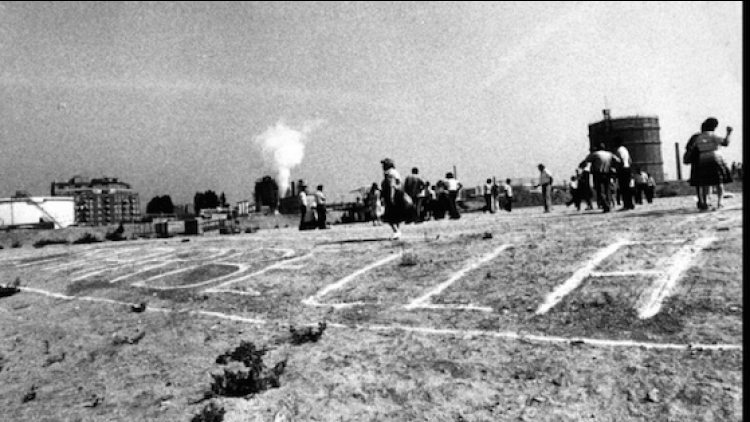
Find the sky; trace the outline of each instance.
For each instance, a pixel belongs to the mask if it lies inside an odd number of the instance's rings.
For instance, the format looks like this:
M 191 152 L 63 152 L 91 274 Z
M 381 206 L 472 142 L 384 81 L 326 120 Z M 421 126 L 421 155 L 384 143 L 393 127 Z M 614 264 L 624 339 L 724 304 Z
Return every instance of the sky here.
M 742 161 L 742 2 L 105 2 L 0 2 L 0 198 L 25 189 L 33 195 L 49 195 L 50 183 L 80 175 L 87 178 L 115 177 L 132 185 L 144 204 L 155 196 L 170 195 L 175 204 L 191 203 L 196 191 L 224 192 L 230 203 L 252 199 L 255 182 L 266 175 L 323 186 L 330 201 L 353 200 L 352 190 L 382 179 L 381 159 L 391 157 L 403 175 L 416 166 L 427 181 L 436 181 L 454 169 L 464 186 L 478 186 L 487 178 L 537 177 L 537 163 L 544 163 L 553 174 L 567 179 L 588 151 L 588 125 L 602 120 L 602 109 L 609 108 L 614 118 L 637 115 L 659 117 L 665 178 L 676 179 L 675 142 L 683 147 L 707 116 L 717 117 L 721 136 L 728 125 L 735 129 L 724 155 L 730 161 Z

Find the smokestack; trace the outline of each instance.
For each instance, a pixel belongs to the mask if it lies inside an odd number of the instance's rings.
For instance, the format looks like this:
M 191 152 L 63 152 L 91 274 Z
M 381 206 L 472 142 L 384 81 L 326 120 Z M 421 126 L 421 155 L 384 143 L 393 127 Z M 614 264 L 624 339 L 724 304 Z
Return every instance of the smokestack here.
M 677 181 L 682 180 L 681 167 L 681 160 L 679 147 L 679 143 L 676 142 L 675 145 L 676 162 L 677 172 Z

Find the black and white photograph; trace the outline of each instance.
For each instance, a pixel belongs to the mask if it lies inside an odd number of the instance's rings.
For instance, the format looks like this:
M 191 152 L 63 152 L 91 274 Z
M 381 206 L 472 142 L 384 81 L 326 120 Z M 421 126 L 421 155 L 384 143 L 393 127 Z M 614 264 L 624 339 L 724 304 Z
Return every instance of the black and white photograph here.
M 738 1 L 406 1 L 0 1 L 0 420 L 10 422 L 496 422 L 734 422 L 743 420 L 743 4 Z

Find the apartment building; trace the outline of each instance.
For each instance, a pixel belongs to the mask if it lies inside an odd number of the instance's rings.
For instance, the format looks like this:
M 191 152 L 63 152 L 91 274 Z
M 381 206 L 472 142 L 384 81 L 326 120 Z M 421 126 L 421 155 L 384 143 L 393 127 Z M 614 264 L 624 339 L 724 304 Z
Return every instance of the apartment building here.
M 70 196 L 74 198 L 76 224 L 98 226 L 138 220 L 141 216 L 139 194 L 133 191 L 129 184 L 110 177 L 96 178 L 89 181 L 85 180 L 79 176 L 75 176 L 66 182 L 60 182 L 54 181 L 51 186 L 51 196 Z

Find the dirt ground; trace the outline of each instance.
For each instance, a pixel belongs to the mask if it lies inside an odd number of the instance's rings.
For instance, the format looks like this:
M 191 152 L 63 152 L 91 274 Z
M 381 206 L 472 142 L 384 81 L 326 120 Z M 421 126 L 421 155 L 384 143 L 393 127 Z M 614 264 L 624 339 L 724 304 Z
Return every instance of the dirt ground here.
M 493 214 L 467 213 L 459 220 L 430 221 L 404 227 L 402 241 L 391 241 L 388 227 L 357 224 L 300 232 L 293 228 L 261 230 L 253 233 L 34 247 L 30 241 L 0 250 L 0 285 L 20 281 L 20 292 L 0 299 L 0 405 L 3 421 L 651 421 L 742 421 L 743 380 L 742 193 L 736 193 L 720 211 L 698 212 L 691 196 L 661 198 L 627 212 L 577 211 L 557 204 L 550 215 L 535 207 Z

